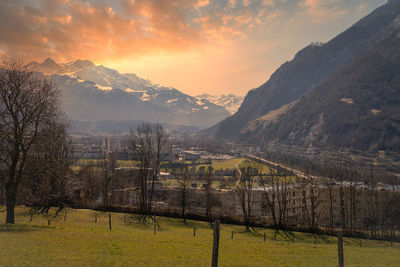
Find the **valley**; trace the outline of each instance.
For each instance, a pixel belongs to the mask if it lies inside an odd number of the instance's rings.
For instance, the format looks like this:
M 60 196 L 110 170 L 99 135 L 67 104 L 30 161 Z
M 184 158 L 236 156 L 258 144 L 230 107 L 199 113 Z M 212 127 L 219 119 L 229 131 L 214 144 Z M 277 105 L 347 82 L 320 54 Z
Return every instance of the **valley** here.
M 259 0 L 131 1 L 44 1 L 7 0 L 0 3 L 0 128 L 0 266 L 208 266 L 397 266 L 399 261 L 400 235 L 400 0 L 342 1 L 263 1 Z

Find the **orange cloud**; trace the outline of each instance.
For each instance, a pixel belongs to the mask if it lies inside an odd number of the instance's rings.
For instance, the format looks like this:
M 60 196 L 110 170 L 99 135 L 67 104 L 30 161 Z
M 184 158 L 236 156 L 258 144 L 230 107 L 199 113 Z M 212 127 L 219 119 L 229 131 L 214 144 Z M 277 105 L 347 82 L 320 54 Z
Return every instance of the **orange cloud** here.
M 210 0 L 198 0 L 197 4 L 196 5 L 197 8 L 207 6 L 210 4 Z
M 184 17 L 184 9 L 195 4 L 195 1 L 187 5 L 174 1 L 147 1 L 127 2 L 124 6 L 128 15 L 116 12 L 112 7 L 108 6 L 92 4 L 88 2 L 62 0 L 56 1 L 45 0 L 39 5 L 26 5 L 21 1 L 6 0 L 1 3 L 0 14 L 0 47 L 7 55 L 23 58 L 28 60 L 44 58 L 50 56 L 61 61 L 79 58 L 89 58 L 98 60 L 130 56 L 134 57 L 156 51 L 180 51 L 191 47 L 198 42 L 200 37 L 198 32 L 187 24 Z
M 96 2 L 73 0 L 42 0 L 28 4 L 22 0 L 4 0 L 0 5 L 0 49 L 9 55 L 29 60 L 40 60 L 50 56 L 60 61 L 67 61 L 79 58 L 87 58 L 98 61 L 103 61 L 113 59 L 133 58 L 156 53 L 171 53 L 199 49 L 203 46 L 215 42 L 228 43 L 237 38 L 246 38 L 246 29 L 260 23 L 259 10 L 250 7 L 251 1 L 242 1 L 246 5 L 239 9 L 234 9 L 232 0 L 223 4 L 206 0 L 149 0 L 145 1 L 131 0 L 120 0 L 118 5 L 107 5 Z
M 325 21 L 334 19 L 343 15 L 347 13 L 347 11 L 346 10 L 341 8 L 340 5 L 343 1 L 344 0 L 305 0 L 304 5 L 307 9 L 310 15 L 313 17 L 314 21 L 319 22 L 323 22 Z
M 13 56 L 25 61 L 40 60 L 50 57 L 61 63 L 77 59 L 87 59 L 113 67 L 121 71 L 135 72 L 154 81 L 168 84 L 200 93 L 204 90 L 229 92 L 234 89 L 241 94 L 252 86 L 256 86 L 274 68 L 303 46 L 318 39 L 326 40 L 333 32 L 332 28 L 337 32 L 355 21 L 353 11 L 362 16 L 373 6 L 362 0 L 347 1 L 343 0 L 202 0 L 117 0 L 113 1 L 81 0 L 1 0 L 0 5 L 0 56 Z M 331 32 L 318 32 L 323 22 L 329 22 L 340 17 L 340 24 L 331 27 Z

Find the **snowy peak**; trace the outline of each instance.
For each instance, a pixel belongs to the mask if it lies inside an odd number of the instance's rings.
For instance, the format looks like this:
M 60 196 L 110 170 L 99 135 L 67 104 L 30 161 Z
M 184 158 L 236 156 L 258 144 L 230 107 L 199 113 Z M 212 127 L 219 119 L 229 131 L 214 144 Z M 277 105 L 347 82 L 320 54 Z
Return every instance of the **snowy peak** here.
M 66 63 L 61 63 L 60 66 L 62 66 L 65 74 L 66 73 L 67 73 L 79 71 L 84 69 L 93 68 L 95 67 L 95 64 L 92 62 L 88 60 L 75 60 L 77 61 Z
M 153 83 L 146 79 L 141 78 L 132 73 L 125 74 L 121 74 L 117 71 L 106 67 L 102 65 L 97 66 L 92 62 L 88 60 L 78 60 L 67 63 L 57 63 L 50 58 L 41 63 L 33 62 L 28 65 L 31 70 L 38 71 L 50 75 L 58 74 L 56 75 L 66 76 L 77 79 L 77 81 L 82 83 L 86 82 L 90 82 L 94 83 L 96 89 L 104 91 L 120 90 L 133 95 L 140 99 L 141 101 L 154 103 L 158 105 L 169 107 L 184 107 L 191 112 L 195 112 L 217 107 L 226 111 L 231 114 L 235 113 L 243 100 L 243 97 L 232 95 L 234 94 L 215 96 L 205 94 L 195 97 L 187 95 L 173 88 Z
M 52 59 L 50 58 L 48 58 L 41 63 L 36 62 L 32 62 L 27 65 L 28 69 L 35 71 L 41 72 L 47 74 L 54 74 L 63 71 L 63 68 L 59 65 Z
M 91 68 L 95 67 L 94 63 L 88 60 L 77 60 L 72 62 L 66 63 L 56 63 L 53 59 L 49 58 L 48 58 L 41 63 L 36 62 L 32 62 L 27 65 L 28 68 L 33 71 L 37 71 L 48 75 L 57 74 L 66 74 L 76 72 L 84 69 Z
M 67 76 L 78 79 L 81 82 L 89 81 L 95 83 L 98 89 L 108 91 L 116 89 L 131 93 L 141 93 L 143 96 L 144 88 L 150 87 L 154 89 L 158 87 L 154 85 L 149 81 L 138 77 L 134 74 L 121 74 L 117 71 L 106 67 L 102 65 L 97 66 L 92 62 L 88 60 L 78 60 L 66 63 L 61 63 L 57 64 L 53 59 L 49 58 L 41 63 L 33 62 L 28 64 L 27 67 L 31 70 L 41 72 L 48 75 L 58 74 L 57 75 Z
M 49 57 L 49 58 L 46 59 L 42 64 L 42 65 L 53 66 L 58 66 L 58 65 L 54 60 Z
M 215 95 L 203 94 L 201 95 L 197 95 L 196 98 L 203 101 L 207 101 L 219 106 L 223 107 L 232 114 L 234 114 L 239 108 L 244 99 L 242 96 L 232 95 L 234 94 L 222 95 L 217 96 Z
M 62 92 L 63 97 L 62 101 L 64 110 L 69 117 L 74 120 L 133 120 L 131 119 L 172 123 L 182 125 L 195 125 L 199 127 L 208 127 L 231 114 L 225 107 L 204 99 L 199 99 L 186 94 L 174 88 L 161 85 L 139 77 L 133 73 L 121 74 L 116 70 L 108 68 L 102 65 L 96 65 L 92 62 L 87 60 L 78 60 L 67 63 L 57 63 L 50 58 L 41 63 L 33 62 L 26 65 L 29 69 L 49 75 L 54 79 Z

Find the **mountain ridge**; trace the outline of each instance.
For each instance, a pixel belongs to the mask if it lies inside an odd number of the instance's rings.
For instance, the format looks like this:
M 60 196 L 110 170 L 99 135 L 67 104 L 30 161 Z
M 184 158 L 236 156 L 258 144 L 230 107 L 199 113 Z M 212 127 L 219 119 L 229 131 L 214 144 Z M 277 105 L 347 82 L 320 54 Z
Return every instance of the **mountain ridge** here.
M 270 111 L 275 110 L 298 99 L 306 93 L 310 91 L 321 83 L 343 66 L 375 45 L 384 37 L 392 24 L 400 12 L 400 1 L 392 1 L 380 7 L 328 42 L 323 44 L 317 43 L 312 44 L 300 50 L 291 61 L 288 61 L 283 64 L 273 73 L 268 81 L 259 87 L 249 91 L 240 107 L 236 113 L 199 134 L 206 137 L 211 136 L 217 139 L 227 139 L 236 140 L 240 137 L 240 132 L 246 127 L 249 122 L 258 118 L 266 114 Z
M 98 66 L 88 60 L 78 60 L 67 63 L 57 63 L 48 57 L 43 63 L 33 62 L 27 64 L 27 68 L 51 76 L 62 91 L 62 106 L 68 116 L 73 120 L 99 121 L 104 120 L 144 120 L 154 122 L 185 125 L 194 125 L 200 128 L 208 127 L 231 114 L 224 106 L 209 101 L 205 98 L 200 99 L 183 93 L 174 88 L 160 85 L 139 77 L 135 73 L 121 74 L 115 70 L 100 65 Z
M 343 148 L 356 149 L 362 151 L 387 151 L 400 153 L 400 24 L 399 22 L 393 32 L 374 47 L 347 64 L 337 72 L 310 92 L 299 99 L 292 107 L 271 123 L 266 126 L 261 124 L 253 125 L 253 129 L 242 132 L 241 140 L 262 140 L 266 143 L 280 143 L 286 145 L 299 145 L 305 147 Z

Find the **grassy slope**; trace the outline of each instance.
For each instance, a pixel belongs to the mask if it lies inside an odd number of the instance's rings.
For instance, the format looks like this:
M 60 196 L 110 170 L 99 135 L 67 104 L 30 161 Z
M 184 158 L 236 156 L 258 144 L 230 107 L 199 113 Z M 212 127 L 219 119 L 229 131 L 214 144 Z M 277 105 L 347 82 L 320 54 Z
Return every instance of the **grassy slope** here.
M 0 225 L 0 266 L 184 266 L 210 266 L 212 242 L 212 232 L 206 224 L 201 222 L 189 222 L 189 226 L 185 226 L 177 219 L 159 218 L 161 228 L 154 237 L 152 224 L 145 226 L 139 225 L 134 221 L 129 224 L 124 223 L 122 214 L 113 213 L 113 230 L 109 231 L 107 227 L 107 217 L 99 214 L 99 222 L 93 223 L 94 211 L 82 210 L 69 210 L 66 223 L 60 217 L 48 227 L 46 218 L 34 217 L 33 222 L 28 223 L 28 217 L 24 215 L 22 208 L 18 208 L 17 222 L 15 226 Z M 272 240 L 273 231 L 266 230 L 267 242 L 263 242 L 264 229 L 258 229 L 259 235 L 240 233 L 244 228 L 239 226 L 221 225 L 220 253 L 220 266 L 337 266 L 336 238 L 322 238 L 314 245 L 311 237 L 307 235 L 298 233 L 294 243 L 284 240 Z M 396 266 L 400 259 L 399 246 L 392 248 L 389 244 L 369 241 L 360 249 L 356 240 L 345 239 L 345 262 L 347 266 Z M 193 238 L 193 224 L 198 228 L 197 235 Z M 0 217 L 1 222 L 5 220 L 5 213 L 1 212 Z M 231 231 L 236 231 L 234 240 L 230 239 Z

